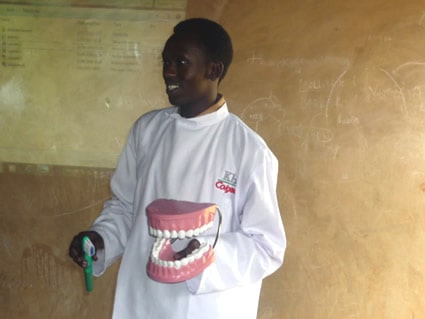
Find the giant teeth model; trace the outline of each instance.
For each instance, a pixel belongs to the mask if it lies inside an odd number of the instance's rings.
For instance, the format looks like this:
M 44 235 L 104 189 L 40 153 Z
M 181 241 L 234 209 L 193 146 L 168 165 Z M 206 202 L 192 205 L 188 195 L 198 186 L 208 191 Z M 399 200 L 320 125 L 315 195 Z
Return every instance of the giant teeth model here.
M 166 199 L 159 199 L 152 202 L 146 209 L 150 234 L 156 238 L 152 248 L 150 257 L 147 266 L 147 273 L 153 279 L 162 282 L 170 283 L 184 281 L 194 277 L 199 274 L 213 262 L 215 261 L 214 247 L 218 238 L 221 222 L 221 213 L 220 216 L 220 222 L 215 242 L 212 246 L 205 242 L 200 244 L 200 246 L 184 258 L 175 260 L 174 256 L 176 252 L 172 248 L 172 243 L 176 240 L 181 240 L 187 238 L 194 238 L 213 226 L 215 216 L 218 209 L 215 204 L 209 203 L 199 203 Z

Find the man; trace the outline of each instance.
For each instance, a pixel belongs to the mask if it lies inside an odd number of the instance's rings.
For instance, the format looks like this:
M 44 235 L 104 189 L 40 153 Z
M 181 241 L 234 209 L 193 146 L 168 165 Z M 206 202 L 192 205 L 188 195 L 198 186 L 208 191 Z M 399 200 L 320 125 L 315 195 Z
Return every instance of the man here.
M 70 247 L 70 255 L 81 267 L 87 267 L 80 247 L 83 236 L 89 236 L 96 248 L 94 275 L 101 275 L 109 265 L 122 256 L 122 260 L 118 276 L 113 317 L 119 319 L 151 318 L 156 319 L 213 319 L 256 318 L 262 280 L 282 265 L 286 241 L 276 196 L 278 162 L 263 140 L 237 117 L 229 112 L 224 98 L 218 93 L 218 88 L 230 65 L 233 53 L 230 37 L 220 25 L 210 20 L 197 18 L 180 22 L 166 43 L 163 52 L 163 76 L 169 101 L 174 107 L 152 111 L 139 118 L 133 126 L 111 181 L 112 199 L 106 202 L 103 210 L 90 229 L 75 236 Z M 146 271 L 154 240 L 149 231 L 146 209 L 150 203 L 160 198 L 201 203 L 215 203 L 222 213 L 221 234 L 215 249 L 215 261 L 197 276 L 178 283 L 164 283 L 151 279 Z M 183 259 L 193 253 L 201 242 L 213 242 L 216 230 L 214 226 L 185 246 L 180 247 L 175 255 L 176 260 Z

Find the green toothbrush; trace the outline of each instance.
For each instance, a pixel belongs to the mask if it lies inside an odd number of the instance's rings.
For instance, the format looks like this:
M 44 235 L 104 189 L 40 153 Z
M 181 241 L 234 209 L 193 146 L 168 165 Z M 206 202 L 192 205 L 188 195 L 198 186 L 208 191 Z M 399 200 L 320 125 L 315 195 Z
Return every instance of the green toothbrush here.
M 87 262 L 87 266 L 84 270 L 85 276 L 86 290 L 90 293 L 93 289 L 93 278 L 92 274 L 93 270 L 92 266 L 93 260 L 92 258 L 95 254 L 95 248 L 93 244 L 90 240 L 88 236 L 84 236 L 82 242 L 82 246 L 84 253 L 84 257 Z

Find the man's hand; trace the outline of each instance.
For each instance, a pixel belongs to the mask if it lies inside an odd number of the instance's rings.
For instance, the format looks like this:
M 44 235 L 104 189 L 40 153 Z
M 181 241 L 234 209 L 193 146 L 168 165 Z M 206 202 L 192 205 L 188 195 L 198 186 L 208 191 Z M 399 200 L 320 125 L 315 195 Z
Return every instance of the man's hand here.
M 69 250 L 69 255 L 74 261 L 76 263 L 83 268 L 87 268 L 87 262 L 84 257 L 84 252 L 82 248 L 82 242 L 84 237 L 87 236 L 95 247 L 95 255 L 92 257 L 95 262 L 97 259 L 97 251 L 104 248 L 104 243 L 103 239 L 97 232 L 93 231 L 83 231 L 76 235 L 73 239 L 70 245 Z
M 200 242 L 196 239 L 192 239 L 189 243 L 186 248 L 174 254 L 174 260 L 179 260 L 184 258 L 191 254 L 194 250 L 200 247 Z

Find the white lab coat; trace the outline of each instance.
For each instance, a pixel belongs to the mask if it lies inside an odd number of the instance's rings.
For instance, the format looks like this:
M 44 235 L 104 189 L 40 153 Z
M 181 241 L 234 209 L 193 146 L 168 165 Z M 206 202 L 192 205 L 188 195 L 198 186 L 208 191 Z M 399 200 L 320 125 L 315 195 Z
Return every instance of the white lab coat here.
M 285 233 L 278 206 L 276 191 L 278 162 L 263 140 L 237 117 L 229 112 L 226 103 L 218 111 L 199 117 L 187 119 L 180 116 L 175 107 L 150 112 L 141 117 L 133 126 L 111 182 L 113 198 L 105 203 L 104 209 L 91 228 L 100 233 L 105 242 L 105 250 L 99 254 L 99 261 L 94 263 L 95 275 L 101 275 L 109 265 L 122 256 L 117 282 L 113 318 L 120 319 L 144 318 L 149 319 L 252 319 L 256 318 L 262 279 L 274 272 L 282 265 L 286 244 Z M 156 282 L 147 276 L 146 267 L 154 239 L 149 235 L 145 207 L 157 198 L 163 198 L 217 204 L 223 215 L 221 235 L 215 248 L 216 261 L 200 275 L 185 282 L 171 284 Z M 218 224 L 217 219 L 214 226 L 198 238 L 213 243 Z

